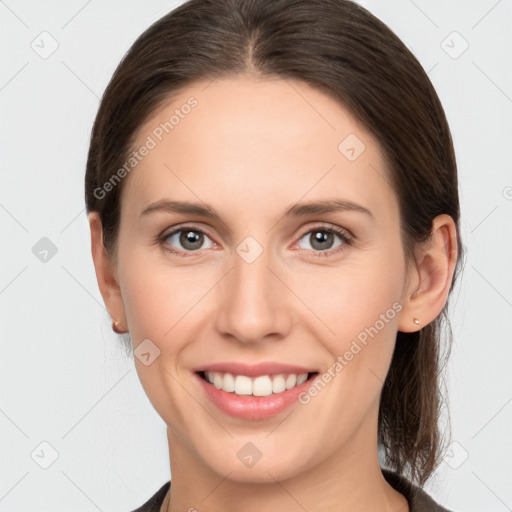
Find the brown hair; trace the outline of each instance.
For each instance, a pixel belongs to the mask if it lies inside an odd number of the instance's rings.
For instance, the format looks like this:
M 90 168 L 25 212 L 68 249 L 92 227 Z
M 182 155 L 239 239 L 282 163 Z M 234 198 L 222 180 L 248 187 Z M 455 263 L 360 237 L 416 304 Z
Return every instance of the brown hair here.
M 127 160 L 138 130 L 146 119 L 165 102 L 196 80 L 249 74 L 259 77 L 278 77 L 300 80 L 336 99 L 364 125 L 380 144 L 399 203 L 403 246 L 408 262 L 412 261 L 414 245 L 430 238 L 433 218 L 442 213 L 451 215 L 457 227 L 457 246 L 461 249 L 456 161 L 450 132 L 441 103 L 427 75 L 417 60 L 395 34 L 382 22 L 362 7 L 348 0 L 190 0 L 172 11 L 148 28 L 135 42 L 119 64 L 105 92 L 93 127 L 85 177 L 85 197 L 87 212 L 99 211 L 104 233 L 104 244 L 108 254 L 115 260 L 123 180 L 106 191 L 103 186 Z M 436 320 L 414 333 L 398 332 L 390 369 L 383 386 L 379 412 L 379 441 L 385 453 L 384 464 L 423 486 L 440 462 L 442 438 L 439 423 L 443 400 L 440 387 L 441 329 L 444 320 L 449 327 L 446 306 Z M 462 254 L 459 250 L 451 292 L 460 269 Z

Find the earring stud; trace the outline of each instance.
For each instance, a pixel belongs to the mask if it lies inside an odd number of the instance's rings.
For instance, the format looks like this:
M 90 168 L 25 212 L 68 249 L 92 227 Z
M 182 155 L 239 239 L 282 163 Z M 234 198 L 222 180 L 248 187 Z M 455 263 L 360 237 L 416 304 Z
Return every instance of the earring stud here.
M 121 330 L 120 326 L 120 324 L 118 321 L 114 320 L 113 320 L 112 324 L 112 328 L 114 332 L 118 334 L 122 334 L 125 333 Z
M 417 325 L 420 323 L 419 319 L 415 318 L 413 318 L 413 322 Z

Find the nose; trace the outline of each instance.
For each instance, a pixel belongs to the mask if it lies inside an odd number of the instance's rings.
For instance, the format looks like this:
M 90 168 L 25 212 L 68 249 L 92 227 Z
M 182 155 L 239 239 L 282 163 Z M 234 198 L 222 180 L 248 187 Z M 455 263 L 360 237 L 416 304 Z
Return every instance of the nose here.
M 221 282 L 217 288 L 218 308 L 215 325 L 220 336 L 233 338 L 242 343 L 249 344 L 285 338 L 288 334 L 293 323 L 293 295 L 284 283 L 286 279 L 282 273 L 273 269 L 271 250 L 265 250 L 252 262 L 246 259 L 238 253 L 233 254 L 232 268 Z

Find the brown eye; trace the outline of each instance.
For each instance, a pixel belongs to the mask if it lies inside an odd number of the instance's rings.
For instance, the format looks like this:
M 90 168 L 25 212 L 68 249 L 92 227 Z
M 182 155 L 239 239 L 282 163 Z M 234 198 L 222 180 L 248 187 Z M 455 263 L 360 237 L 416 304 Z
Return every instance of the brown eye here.
M 173 252 L 178 252 L 182 251 L 184 252 L 197 251 L 203 249 L 209 248 L 213 246 L 209 237 L 203 231 L 193 228 L 184 227 L 174 231 L 164 236 L 164 243 L 172 247 Z M 204 247 L 204 242 L 210 240 L 210 244 L 209 246 Z
M 314 249 L 321 250 L 326 250 L 331 248 L 334 242 L 335 236 L 332 232 L 323 231 L 319 231 L 315 230 L 309 234 L 309 238 L 308 240 L 310 244 Z
M 323 255 L 322 253 L 326 253 L 325 255 L 329 255 L 336 253 L 339 250 L 343 250 L 346 245 L 350 245 L 351 239 L 344 231 L 334 228 L 317 227 L 308 231 L 300 238 L 306 241 L 306 247 L 299 247 L 299 248 L 313 251 L 320 254 L 315 254 L 315 256 Z M 337 238 L 341 241 L 336 244 L 336 239 Z

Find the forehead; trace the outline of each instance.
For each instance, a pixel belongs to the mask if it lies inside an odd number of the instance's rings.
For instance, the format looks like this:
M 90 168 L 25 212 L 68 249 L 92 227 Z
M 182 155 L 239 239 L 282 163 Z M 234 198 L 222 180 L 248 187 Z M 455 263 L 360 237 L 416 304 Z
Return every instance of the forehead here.
M 381 208 L 394 208 L 396 203 L 379 146 L 372 136 L 338 101 L 302 82 L 279 79 L 258 80 L 246 77 L 197 82 L 189 86 L 156 111 L 138 131 L 134 151 L 145 145 L 152 147 L 129 174 L 123 195 L 123 207 L 140 211 L 149 203 L 165 197 L 205 201 L 221 208 L 250 211 L 261 214 L 262 209 L 284 207 L 296 201 L 340 197 L 368 204 L 379 203 Z

